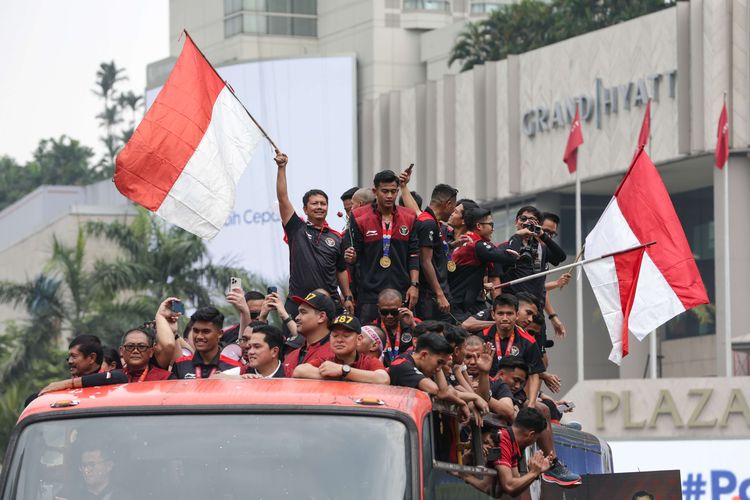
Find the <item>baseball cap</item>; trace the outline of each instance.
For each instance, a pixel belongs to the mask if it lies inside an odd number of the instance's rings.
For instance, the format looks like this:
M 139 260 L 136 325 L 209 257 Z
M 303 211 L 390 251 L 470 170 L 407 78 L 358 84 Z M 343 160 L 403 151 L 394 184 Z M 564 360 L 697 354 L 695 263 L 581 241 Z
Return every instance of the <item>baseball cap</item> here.
M 304 298 L 297 296 L 290 297 L 295 304 L 305 304 L 317 310 L 325 312 L 327 315 L 329 322 L 335 317 L 335 306 L 331 298 L 325 295 L 313 292 L 307 294 Z
M 356 317 L 347 314 L 343 314 L 336 317 L 333 321 L 332 328 L 339 327 L 352 331 L 358 334 L 362 332 L 362 328 L 360 322 Z

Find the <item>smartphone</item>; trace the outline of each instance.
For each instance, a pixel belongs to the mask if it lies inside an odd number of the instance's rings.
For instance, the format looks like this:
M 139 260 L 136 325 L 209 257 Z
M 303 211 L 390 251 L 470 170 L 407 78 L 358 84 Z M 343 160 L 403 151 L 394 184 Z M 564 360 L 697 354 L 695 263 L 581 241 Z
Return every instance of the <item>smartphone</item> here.
M 411 172 L 413 170 L 414 164 L 415 163 L 412 163 L 408 166 L 410 167 L 407 167 L 406 171 Z
M 183 303 L 181 301 L 177 300 L 173 300 L 170 305 L 170 309 L 171 309 L 173 313 L 180 313 L 184 315 L 185 313 L 185 307 Z
M 567 402 L 569 403 L 564 403 L 557 405 L 558 410 L 562 413 L 568 412 L 575 408 L 575 403 L 573 402 Z
M 229 287 L 228 292 L 234 289 L 235 288 L 241 288 L 241 279 L 237 277 L 230 277 L 230 283 Z
M 487 457 L 487 463 L 494 462 L 500 459 L 500 448 L 498 447 L 493 447 L 488 450 Z
M 269 286 L 267 289 L 267 295 L 269 295 L 273 293 L 277 293 L 278 290 L 277 287 L 273 286 Z

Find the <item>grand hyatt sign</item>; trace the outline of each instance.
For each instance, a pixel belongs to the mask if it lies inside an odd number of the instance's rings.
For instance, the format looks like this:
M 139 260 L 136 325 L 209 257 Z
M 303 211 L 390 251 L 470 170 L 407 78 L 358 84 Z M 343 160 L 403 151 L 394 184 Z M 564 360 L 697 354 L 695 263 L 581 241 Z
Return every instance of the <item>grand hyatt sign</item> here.
M 522 117 L 522 126 L 524 133 L 532 139 L 536 134 L 548 132 L 554 129 L 567 130 L 574 117 L 576 104 L 579 105 L 581 120 L 588 121 L 595 117 L 596 127 L 600 129 L 604 115 L 615 115 L 623 111 L 629 111 L 633 106 L 638 107 L 645 105 L 649 98 L 656 103 L 665 95 L 669 98 L 675 99 L 677 71 L 672 70 L 661 73 L 655 73 L 623 84 L 612 86 L 605 86 L 601 78 L 595 79 L 595 89 L 593 94 L 583 94 L 555 102 L 548 106 L 539 106 L 525 111 Z

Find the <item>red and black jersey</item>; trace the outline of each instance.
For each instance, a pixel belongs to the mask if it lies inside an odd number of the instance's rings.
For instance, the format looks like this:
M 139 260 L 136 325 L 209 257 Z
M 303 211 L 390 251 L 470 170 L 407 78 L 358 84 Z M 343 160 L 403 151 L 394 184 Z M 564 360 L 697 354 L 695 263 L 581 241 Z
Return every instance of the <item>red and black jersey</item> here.
M 483 289 L 484 277 L 487 272 L 488 266 L 492 264 L 509 265 L 516 261 L 518 254 L 516 245 L 506 247 L 502 249 L 497 248 L 491 241 L 484 239 L 476 233 L 470 231 L 465 234 L 472 240 L 457 249 L 452 253 L 452 258 L 456 265 L 456 271 L 449 274 L 448 278 L 452 294 L 453 302 L 462 309 L 469 311 L 473 305 L 477 303 Z
M 423 379 L 427 378 L 417 367 L 415 363 L 411 351 L 403 354 L 391 363 L 389 368 L 390 384 L 396 386 L 409 387 L 419 389 L 419 384 Z
M 434 213 L 429 206 L 418 216 L 416 227 L 418 237 L 419 247 L 429 247 L 433 249 L 432 258 L 432 265 L 435 271 L 440 287 L 450 302 L 451 296 L 449 288 L 448 277 L 449 272 L 447 267 L 448 259 L 448 245 L 446 236 Z M 435 295 L 434 291 L 428 282 L 423 271 L 420 266 L 420 299 L 423 295 L 426 297 Z
M 343 257 L 342 235 L 325 224 L 322 228 L 317 228 L 309 222 L 304 222 L 295 212 L 284 227 L 289 249 L 290 268 L 289 281 L 289 296 L 304 296 L 311 291 L 317 288 L 322 288 L 326 290 L 333 296 L 337 296 L 338 284 L 337 273 L 346 270 L 346 264 Z
M 482 331 L 482 336 L 485 341 L 493 344 L 496 348 L 495 357 L 490 373 L 490 377 L 495 377 L 499 368 L 499 362 L 502 357 L 509 356 L 517 356 L 524 360 L 529 369 L 529 374 L 535 374 L 544 372 L 545 368 L 542 360 L 541 351 L 534 337 L 519 327 L 514 327 L 514 331 L 509 337 L 504 339 L 498 334 L 496 325 Z
M 501 428 L 499 431 L 500 453 L 500 458 L 491 464 L 491 466 L 504 466 L 513 469 L 518 467 L 518 464 L 521 457 L 521 451 L 516 441 L 512 428 Z
M 284 370 L 285 377 L 292 377 L 295 368 L 300 364 L 306 363 L 312 359 L 317 358 L 324 360 L 334 360 L 334 355 L 330 348 L 330 333 L 318 341 L 308 346 L 305 342 L 301 347 L 294 350 L 285 355 L 283 364 Z
M 178 379 L 204 379 L 208 378 L 213 374 L 241 366 L 239 362 L 218 354 L 209 363 L 205 363 L 200 354 L 197 352 L 191 356 L 185 356 L 178 359 L 174 364 L 172 370 L 175 375 Z
M 419 244 L 415 229 L 416 213 L 411 209 L 404 207 L 394 207 L 391 223 L 385 228 L 375 202 L 352 211 L 350 223 L 353 243 L 357 256 L 357 273 L 358 301 L 362 303 L 376 303 L 379 292 L 389 287 L 405 293 L 410 284 L 409 270 L 419 270 Z M 383 243 L 383 229 L 390 231 L 391 239 L 389 252 L 390 264 L 388 268 L 381 267 L 380 262 L 384 252 Z

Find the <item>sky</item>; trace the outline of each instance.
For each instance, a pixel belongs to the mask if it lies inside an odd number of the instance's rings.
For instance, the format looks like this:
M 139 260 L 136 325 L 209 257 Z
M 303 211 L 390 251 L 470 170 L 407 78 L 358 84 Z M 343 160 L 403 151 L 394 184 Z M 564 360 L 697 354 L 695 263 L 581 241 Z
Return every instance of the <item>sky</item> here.
M 0 156 L 8 155 L 23 163 L 29 160 L 40 139 L 68 135 L 95 149 L 98 157 L 102 150 L 98 139 L 101 134 L 96 117 L 102 106 L 100 98 L 93 94 L 97 70 L 101 62 L 114 60 L 117 66 L 124 68 L 129 79 L 121 84 L 121 90 L 132 90 L 139 95 L 144 93 L 146 81 L 146 64 L 169 56 L 169 31 L 168 0 L 5 0 L 0 3 L 0 45 L 3 49 L 3 66 L 0 70 Z

